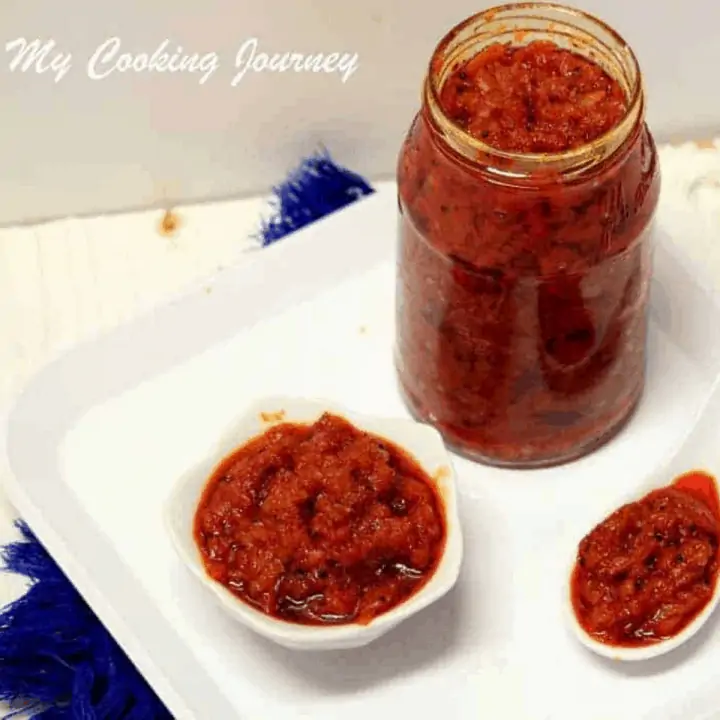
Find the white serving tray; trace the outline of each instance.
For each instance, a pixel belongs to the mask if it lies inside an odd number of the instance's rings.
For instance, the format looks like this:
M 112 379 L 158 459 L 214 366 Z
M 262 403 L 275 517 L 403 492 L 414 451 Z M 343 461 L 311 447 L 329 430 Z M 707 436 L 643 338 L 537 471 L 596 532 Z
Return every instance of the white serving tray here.
M 677 245 L 695 231 L 692 220 L 665 199 L 661 206 L 653 288 L 648 387 L 638 412 L 623 434 L 593 456 L 562 468 L 529 472 L 495 470 L 456 459 L 466 547 L 464 567 L 456 591 L 374 644 L 361 650 L 314 654 L 292 653 L 258 638 L 219 612 L 213 598 L 179 563 L 165 534 L 161 507 L 175 480 L 207 450 L 237 411 L 258 396 L 284 394 L 328 397 L 361 413 L 406 414 L 396 390 L 392 360 L 396 199 L 392 186 L 260 253 L 255 260 L 220 274 L 209 294 L 204 287 L 155 313 L 76 349 L 41 372 L 16 400 L 2 435 L 10 498 L 178 718 L 202 720 L 364 720 L 402 712 L 410 717 L 477 720 L 705 720 L 720 702 L 720 623 L 713 621 L 689 646 L 659 660 L 630 667 L 600 660 L 579 646 L 562 622 L 561 594 L 568 553 L 601 507 L 627 495 L 683 439 L 720 369 L 720 304 Z

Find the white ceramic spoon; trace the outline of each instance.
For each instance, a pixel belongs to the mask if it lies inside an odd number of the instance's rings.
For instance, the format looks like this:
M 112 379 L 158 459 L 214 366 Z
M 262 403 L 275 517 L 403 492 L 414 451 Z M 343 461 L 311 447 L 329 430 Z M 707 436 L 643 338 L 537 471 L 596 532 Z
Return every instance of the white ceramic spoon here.
M 671 485 L 679 476 L 692 471 L 703 471 L 715 479 L 716 491 L 720 490 L 717 479 L 720 475 L 720 377 L 714 383 L 706 403 L 702 407 L 684 440 L 680 446 L 643 485 L 630 496 L 605 512 L 594 525 L 587 528 L 588 532 L 622 505 L 639 500 L 654 490 Z M 620 647 L 601 643 L 588 634 L 579 623 L 573 608 L 571 593 L 572 576 L 576 561 L 579 538 L 573 549 L 572 561 L 564 590 L 564 603 L 567 618 L 573 633 L 584 646 L 601 656 L 620 661 L 637 661 L 651 659 L 672 651 L 686 642 L 698 632 L 710 617 L 720 601 L 720 582 L 716 582 L 712 598 L 699 614 L 678 634 L 662 641 L 639 647 Z

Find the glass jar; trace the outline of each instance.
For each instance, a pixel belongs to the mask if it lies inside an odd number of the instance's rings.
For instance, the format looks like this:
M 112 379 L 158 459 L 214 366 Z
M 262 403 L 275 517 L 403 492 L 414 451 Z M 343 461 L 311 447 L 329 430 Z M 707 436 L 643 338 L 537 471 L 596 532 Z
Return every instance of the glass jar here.
M 642 395 L 645 376 L 649 281 L 651 272 L 652 224 L 661 184 L 656 147 L 645 122 L 645 103 L 642 79 L 636 58 L 624 41 L 604 23 L 578 10 L 545 3 L 524 3 L 491 9 L 462 22 L 441 41 L 431 59 L 421 107 L 402 147 L 398 163 L 399 225 L 395 358 L 402 395 L 414 416 L 435 426 L 454 450 L 484 463 L 513 467 L 537 467 L 559 464 L 588 454 L 615 435 L 631 415 Z M 620 84 L 627 100 L 621 120 L 597 139 L 563 152 L 527 154 L 499 151 L 467 133 L 447 116 L 439 103 L 443 84 L 457 67 L 493 43 L 523 44 L 544 39 L 591 59 Z

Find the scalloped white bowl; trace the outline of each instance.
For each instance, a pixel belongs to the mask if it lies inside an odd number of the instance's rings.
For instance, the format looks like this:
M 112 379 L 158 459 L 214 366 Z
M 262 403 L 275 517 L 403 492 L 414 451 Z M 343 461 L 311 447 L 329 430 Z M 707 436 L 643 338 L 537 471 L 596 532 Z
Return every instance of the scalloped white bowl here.
M 329 401 L 278 396 L 255 401 L 244 410 L 209 451 L 204 459 L 178 480 L 165 505 L 165 523 L 178 556 L 200 582 L 212 593 L 222 609 L 245 626 L 268 639 L 288 648 L 300 650 L 331 650 L 365 646 L 447 594 L 458 580 L 463 554 L 463 542 L 458 510 L 455 472 L 449 454 L 439 433 L 432 427 L 412 420 L 379 417 L 357 414 Z M 193 536 L 193 523 L 195 512 L 205 486 L 218 464 L 235 450 L 277 422 L 313 423 L 325 412 L 330 412 L 343 417 L 360 429 L 388 439 L 410 454 L 435 482 L 438 493 L 442 499 L 447 531 L 446 543 L 435 573 L 421 589 L 401 604 L 364 625 L 310 626 L 291 623 L 271 617 L 247 604 L 208 576 Z

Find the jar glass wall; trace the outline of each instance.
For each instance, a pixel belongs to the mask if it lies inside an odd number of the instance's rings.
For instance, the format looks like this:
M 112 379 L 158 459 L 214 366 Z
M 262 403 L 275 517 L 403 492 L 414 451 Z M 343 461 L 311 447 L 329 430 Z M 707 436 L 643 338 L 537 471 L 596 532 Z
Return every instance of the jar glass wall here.
M 642 395 L 645 373 L 648 299 L 652 246 L 652 222 L 661 183 L 655 146 L 645 122 L 642 79 L 633 53 L 616 33 L 595 18 L 563 6 L 531 3 L 505 6 L 471 18 L 449 33 L 434 52 L 425 86 L 423 104 L 410 129 L 399 157 L 398 184 L 400 215 L 397 289 L 396 362 L 401 389 L 413 415 L 436 426 L 453 448 L 480 461 L 504 466 L 533 467 L 556 464 L 583 456 L 611 438 L 628 419 Z M 469 134 L 446 114 L 440 101 L 443 85 L 459 65 L 494 43 L 526 44 L 544 39 L 591 59 L 619 83 L 628 102 L 618 123 L 600 137 L 563 152 L 527 154 L 497 150 Z

